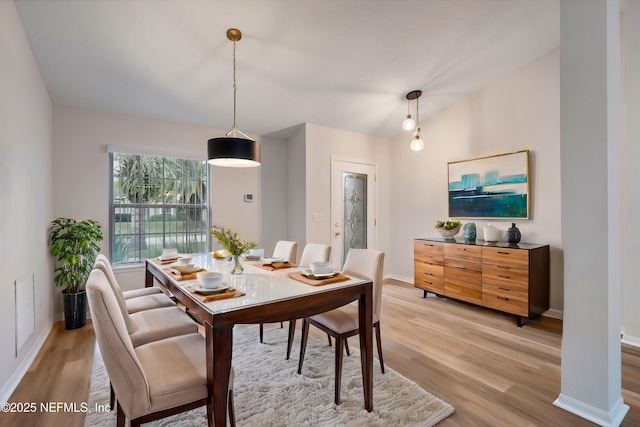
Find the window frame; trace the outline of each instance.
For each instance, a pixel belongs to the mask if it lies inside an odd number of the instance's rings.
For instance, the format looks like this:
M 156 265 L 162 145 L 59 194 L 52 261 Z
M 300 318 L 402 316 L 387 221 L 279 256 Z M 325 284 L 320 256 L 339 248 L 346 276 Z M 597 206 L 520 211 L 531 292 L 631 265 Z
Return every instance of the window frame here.
M 163 159 L 163 170 L 161 179 L 163 183 L 168 179 L 164 172 L 164 164 L 167 159 L 206 162 L 201 156 L 172 152 L 147 151 L 134 148 L 124 147 L 108 146 L 109 178 L 109 252 L 114 268 L 121 269 L 133 269 L 144 265 L 144 258 L 142 253 L 138 252 L 139 257 L 138 261 L 124 262 L 117 261 L 114 255 L 115 247 L 116 231 L 115 212 L 118 205 L 115 201 L 115 182 L 114 169 L 115 155 L 125 155 L 155 157 Z M 192 206 L 196 206 L 202 209 L 203 226 L 205 238 L 204 242 L 206 251 L 210 251 L 212 243 L 210 232 L 211 216 L 210 196 L 211 170 L 205 162 L 205 190 L 203 194 L 204 198 L 203 202 L 196 205 L 185 203 L 166 204 L 164 200 L 161 204 L 147 202 L 137 203 L 127 203 L 128 206 L 135 205 L 144 209 L 176 209 Z M 178 236 L 177 232 L 167 234 L 166 228 L 167 224 L 163 218 L 162 238 L 164 243 L 168 236 Z M 140 235 L 148 238 L 149 234 L 158 234 L 156 233 L 145 233 Z M 195 234 L 193 233 L 183 233 L 182 235 Z

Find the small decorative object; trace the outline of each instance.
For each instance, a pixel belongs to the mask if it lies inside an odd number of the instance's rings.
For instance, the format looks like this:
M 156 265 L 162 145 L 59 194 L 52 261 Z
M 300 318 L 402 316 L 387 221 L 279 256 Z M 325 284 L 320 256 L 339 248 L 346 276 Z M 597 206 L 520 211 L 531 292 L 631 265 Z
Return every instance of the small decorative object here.
M 237 237 L 237 233 L 232 232 L 231 230 L 227 228 L 214 226 L 210 231 L 213 236 L 228 252 L 230 256 L 231 267 L 230 274 L 242 274 L 244 268 L 240 260 L 240 255 L 250 249 L 257 247 L 257 244 L 253 242 L 244 241 Z
M 483 227 L 484 239 L 486 241 L 491 243 L 495 243 L 499 241 L 502 235 L 502 232 L 491 224 L 492 223 L 488 223 L 487 226 Z
M 464 224 L 462 227 L 463 236 L 466 241 L 475 241 L 476 239 L 476 227 L 475 223 L 471 222 L 471 223 Z
M 512 243 L 519 243 L 521 239 L 521 234 L 520 230 L 516 227 L 515 223 L 512 223 L 512 226 L 505 232 L 507 242 Z
M 460 221 L 449 219 L 445 221 L 437 221 L 435 226 L 436 230 L 440 233 L 442 237 L 447 238 L 451 238 L 455 236 L 459 232 L 461 225 L 462 225 Z

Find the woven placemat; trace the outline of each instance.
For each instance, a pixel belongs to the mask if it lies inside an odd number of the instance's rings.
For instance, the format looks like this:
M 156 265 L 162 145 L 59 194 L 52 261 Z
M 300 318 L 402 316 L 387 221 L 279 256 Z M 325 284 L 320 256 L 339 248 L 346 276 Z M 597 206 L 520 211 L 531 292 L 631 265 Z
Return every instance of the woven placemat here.
M 306 284 L 314 286 L 318 286 L 330 284 L 350 280 L 350 277 L 340 273 L 333 277 L 322 279 L 316 279 L 307 277 L 303 275 L 301 271 L 288 273 L 288 277 Z

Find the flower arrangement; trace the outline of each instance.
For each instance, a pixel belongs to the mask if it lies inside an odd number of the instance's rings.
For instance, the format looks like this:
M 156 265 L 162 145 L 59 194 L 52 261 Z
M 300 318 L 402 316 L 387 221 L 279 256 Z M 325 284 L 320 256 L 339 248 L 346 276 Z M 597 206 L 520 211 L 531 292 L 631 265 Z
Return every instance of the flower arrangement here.
M 233 256 L 238 256 L 250 249 L 258 247 L 256 243 L 241 240 L 236 233 L 227 228 L 214 226 L 210 231 L 214 238 Z

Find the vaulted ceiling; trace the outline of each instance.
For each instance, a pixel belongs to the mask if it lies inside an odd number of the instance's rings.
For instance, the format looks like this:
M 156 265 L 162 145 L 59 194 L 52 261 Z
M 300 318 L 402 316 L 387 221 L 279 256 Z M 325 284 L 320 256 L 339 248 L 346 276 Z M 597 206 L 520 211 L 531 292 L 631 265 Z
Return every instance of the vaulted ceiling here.
M 417 88 L 424 91 L 419 103 L 421 121 L 495 80 L 559 46 L 559 0 L 117 0 L 105 1 L 15 0 L 16 6 L 53 103 L 230 130 L 233 120 L 232 43 L 226 37 L 227 28 L 240 28 L 244 36 L 237 44 L 237 125 L 245 134 L 266 135 L 305 122 L 389 138 L 401 132 L 400 125 L 407 113 L 406 93 Z M 411 114 L 415 115 L 415 102 L 411 103 Z

